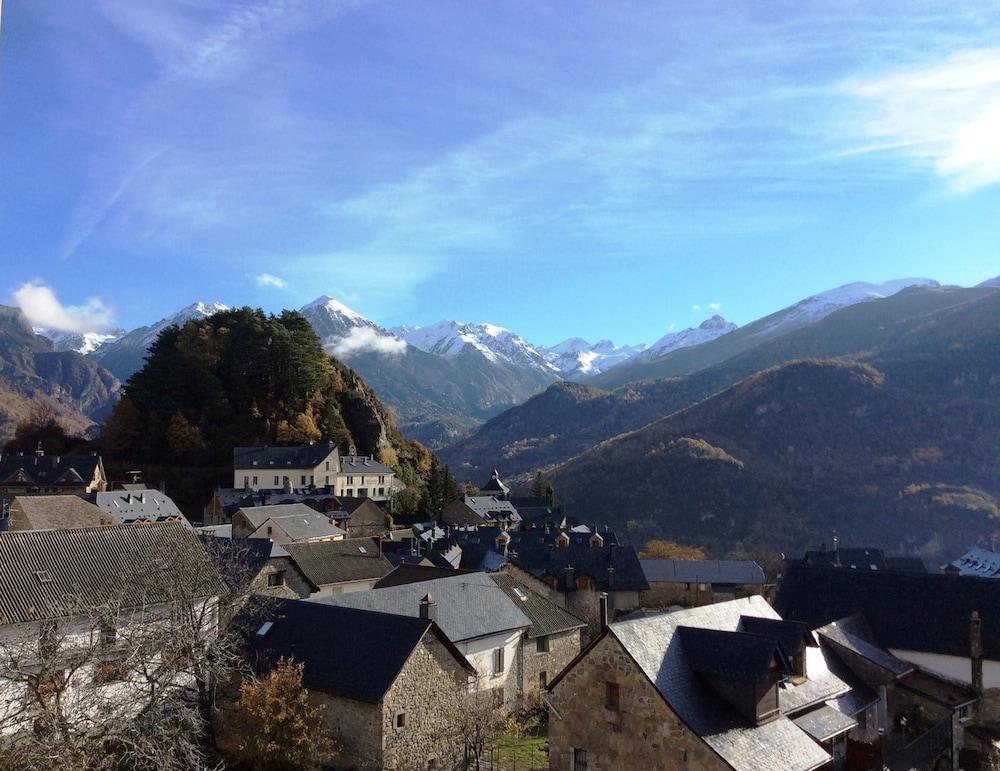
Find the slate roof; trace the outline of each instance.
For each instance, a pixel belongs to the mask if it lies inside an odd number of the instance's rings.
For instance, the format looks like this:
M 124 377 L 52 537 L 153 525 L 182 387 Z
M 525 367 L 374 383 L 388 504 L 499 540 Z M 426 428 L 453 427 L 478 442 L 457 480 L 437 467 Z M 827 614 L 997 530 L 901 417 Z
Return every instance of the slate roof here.
M 60 529 L 90 527 L 118 524 L 118 520 L 105 514 L 100 508 L 76 495 L 18 495 L 11 498 L 10 530 Z
M 857 721 L 828 705 L 824 705 L 814 710 L 794 718 L 794 723 L 818 742 L 824 742 L 857 726 Z
M 470 573 L 452 577 L 385 588 L 339 595 L 314 600 L 336 605 L 408 616 L 418 616 L 420 600 L 429 593 L 437 605 L 437 623 L 449 638 L 454 642 L 530 627 L 531 621 L 485 573 Z
M 949 564 L 958 569 L 961 576 L 976 576 L 996 579 L 1000 578 L 1000 554 L 980 547 L 974 547 Z
M 290 493 L 282 488 L 270 489 L 263 488 L 253 491 L 248 491 L 244 488 L 217 488 L 214 494 L 216 503 L 230 516 L 238 509 L 271 505 L 295 503 L 310 503 L 314 509 L 322 511 L 337 517 L 337 512 L 346 507 L 342 501 L 350 500 L 339 498 L 326 488 L 294 488 Z
M 792 657 L 801 652 L 804 647 L 809 646 L 818 647 L 816 641 L 807 625 L 799 622 L 771 619 L 754 616 L 745 616 L 740 619 L 738 630 L 745 632 L 772 637 L 778 640 L 787 656 Z
M 377 542 L 368 538 L 306 543 L 285 543 L 284 548 L 306 578 L 317 587 L 344 582 L 379 578 L 389 573 L 392 569 L 392 565 L 380 555 Z
M 344 455 L 340 457 L 341 473 L 345 473 L 349 474 L 359 472 L 366 474 L 372 474 L 389 475 L 394 473 L 389 467 L 367 456 L 353 455 Z
M 400 563 L 376 583 L 373 588 L 377 589 L 413 583 L 423 581 L 434 580 L 472 572 L 472 571 L 415 564 Z
M 709 583 L 715 585 L 763 585 L 765 580 L 763 570 L 756 562 L 748 560 L 691 560 L 641 559 L 640 563 L 647 580 L 651 583 L 657 582 L 676 583 Z
M 565 587 L 563 582 L 567 567 L 573 566 L 575 577 L 588 576 L 596 588 L 602 591 L 648 590 L 649 586 L 634 548 L 630 546 L 607 545 L 595 548 L 588 545 L 570 544 L 567 548 L 558 548 L 543 546 L 519 546 L 516 554 L 508 552 L 510 562 L 538 577 L 553 576 L 559 580 L 561 589 Z M 612 588 L 609 582 L 609 567 L 614 567 Z
M 198 569 L 190 578 L 201 585 L 193 587 L 199 596 L 209 597 L 222 593 L 225 588 L 194 533 L 179 523 L 151 523 L 136 525 L 58 530 L 2 532 L 0 539 L 0 625 L 76 615 L 110 602 L 122 607 L 135 607 L 168 600 L 167 588 L 149 578 L 166 567 L 181 565 Z
M 774 607 L 787 619 L 803 621 L 814 629 L 858 613 L 863 614 L 873 634 L 873 640 L 881 647 L 969 657 L 969 620 L 973 610 L 979 610 L 982 620 L 982 637 L 985 658 L 1000 660 L 1000 614 L 991 611 L 1000 606 L 1000 582 L 991 579 L 938 574 L 818 569 L 788 565 L 777 591 Z
M 587 623 L 526 586 L 510 573 L 490 573 L 491 578 L 530 620 L 531 626 L 528 632 L 528 638 L 542 637 L 585 627 Z
M 259 447 L 235 447 L 233 451 L 233 469 L 266 468 L 314 468 L 327 458 L 337 447 L 332 443 L 318 443 L 305 445 L 278 447 L 265 446 Z
M 291 658 L 303 664 L 303 684 L 306 688 L 369 703 L 379 703 L 388 691 L 418 644 L 426 634 L 434 634 L 471 675 L 475 670 L 434 623 L 428 620 L 305 601 L 282 599 L 267 607 L 263 615 L 256 618 L 245 635 L 245 650 L 254 669 L 264 672 L 282 658 Z M 262 636 L 257 630 L 264 631 L 265 621 L 271 624 Z
M 494 467 L 490 480 L 479 489 L 483 492 L 487 492 L 491 493 L 495 492 L 500 494 L 501 496 L 505 496 L 509 494 L 510 489 L 500 478 L 498 470 Z
M 478 515 L 488 522 L 500 520 L 507 520 L 515 522 L 521 521 L 521 517 L 517 510 L 509 501 L 503 500 L 491 495 L 482 495 L 478 496 L 465 496 L 463 502 Z
M 0 484 L 21 486 L 86 485 L 93 479 L 99 467 L 103 476 L 103 466 L 99 455 L 44 455 L 15 453 L 0 455 Z
M 121 522 L 133 522 L 139 520 L 154 522 L 175 519 L 188 524 L 187 520 L 171 498 L 159 490 L 158 489 L 119 490 L 89 493 L 84 498 L 99 507 L 107 514 L 114 517 Z
M 807 551 L 801 563 L 815 567 L 834 567 L 861 570 L 888 570 L 923 573 L 927 572 L 923 563 L 918 557 L 886 557 L 882 549 L 872 548 L 839 547 L 831 550 L 824 549 Z
M 289 537 L 296 541 L 324 538 L 335 538 L 346 536 L 346 531 L 330 521 L 331 517 L 326 513 L 321 513 L 302 503 L 292 503 L 239 509 L 255 529 L 259 529 L 269 519 L 282 528 Z
M 871 634 L 866 627 L 863 616 L 857 614 L 848 618 L 833 622 L 816 630 L 821 638 L 834 645 L 834 649 L 841 648 L 865 659 L 895 677 L 900 676 L 913 670 L 913 665 L 894 656 L 871 640 Z
M 775 661 L 785 674 L 792 674 L 789 661 L 780 644 L 775 638 L 737 631 L 680 626 L 675 633 L 682 643 L 688 666 L 697 673 L 718 676 L 733 680 L 757 682 L 767 677 Z
M 442 511 L 440 517 L 443 523 L 454 526 L 464 526 L 466 525 L 477 526 L 484 524 L 485 519 L 463 501 L 455 500 L 447 504 Z
M 609 630 L 628 652 L 677 715 L 728 763 L 739 771 L 809 771 L 828 762 L 830 756 L 803 731 L 784 715 L 759 726 L 752 726 L 699 678 L 690 666 L 686 654 L 691 646 L 671 644 L 675 634 L 681 626 L 731 631 L 737 628 L 741 616 L 752 615 L 774 618 L 779 617 L 761 597 L 743 599 L 611 624 Z M 552 687 L 558 686 L 558 677 Z

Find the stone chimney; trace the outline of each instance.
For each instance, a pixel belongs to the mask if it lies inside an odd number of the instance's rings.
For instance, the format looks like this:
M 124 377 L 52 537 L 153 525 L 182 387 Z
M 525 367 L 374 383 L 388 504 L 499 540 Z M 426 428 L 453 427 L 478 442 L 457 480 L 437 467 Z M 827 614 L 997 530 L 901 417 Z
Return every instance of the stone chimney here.
M 982 642 L 981 619 L 979 612 L 975 610 L 971 612 L 969 629 L 971 672 L 971 682 L 977 698 L 975 709 L 978 714 L 983 693 L 983 647 Z
M 427 593 L 420 601 L 419 614 L 420 618 L 432 621 L 436 621 L 437 613 L 437 605 L 434 601 L 431 594 Z
M 571 590 L 575 588 L 575 569 L 571 565 L 567 565 L 564 570 L 564 578 L 566 590 Z
M 599 612 L 600 628 L 602 632 L 607 629 L 609 621 L 609 595 L 605 592 L 601 592 L 599 599 Z

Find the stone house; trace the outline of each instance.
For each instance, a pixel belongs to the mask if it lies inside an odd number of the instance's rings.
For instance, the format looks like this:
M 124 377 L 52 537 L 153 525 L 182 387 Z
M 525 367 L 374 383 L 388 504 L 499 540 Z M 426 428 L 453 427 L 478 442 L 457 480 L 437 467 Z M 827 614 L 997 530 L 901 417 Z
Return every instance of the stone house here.
M 643 603 L 647 608 L 666 608 L 674 605 L 692 607 L 762 594 L 765 580 L 763 569 L 754 561 L 642 559 L 640 563 L 650 589 L 643 594 Z
M 76 528 L 105 526 L 119 524 L 115 517 L 106 514 L 97 506 L 76 495 L 16 495 L 9 501 L 8 530 L 36 530 Z
M 184 602 L 188 617 L 195 619 L 206 638 L 215 634 L 218 624 L 218 601 L 226 589 L 193 532 L 178 523 L 154 523 L 143 525 L 4 532 L 0 536 L 0 647 L 5 658 L 0 684 L 0 730 L 8 734 L 32 730 L 37 707 L 30 681 L 43 675 L 50 679 L 50 694 L 57 693 L 69 719 L 98 711 L 127 720 L 153 689 L 145 675 L 162 662 L 158 647 L 150 654 L 135 641 L 155 632 L 177 603 Z M 189 672 L 178 671 L 172 683 L 181 688 L 193 682 Z M 166 569 L 172 576 L 161 582 L 155 578 Z
M 278 600 L 261 619 L 247 639 L 248 660 L 259 674 L 284 657 L 303 664 L 303 683 L 314 705 L 321 709 L 320 721 L 339 748 L 337 767 L 407 771 L 454 768 L 462 758 L 462 744 L 452 726 L 453 717 L 462 706 L 475 670 L 433 620 L 433 603 L 427 600 L 413 617 L 310 602 Z M 223 746 L 227 739 L 224 712 L 220 717 L 220 735 Z M 344 655 L 360 649 L 364 655 Z
M 349 538 L 376 537 L 380 536 L 392 529 L 392 519 L 373 498 L 340 496 L 338 499 L 341 509 L 345 514 L 345 518 L 341 526 L 346 528 Z
M 282 546 L 289 559 L 309 584 L 309 598 L 323 598 L 369 590 L 375 586 L 376 582 L 392 570 L 392 565 L 381 555 L 380 540 L 376 538 L 357 538 L 309 543 L 289 543 Z
M 284 547 L 263 539 L 244 539 L 210 535 L 201 529 L 200 536 L 205 550 L 229 586 L 237 585 L 242 589 L 248 586 L 253 594 L 272 597 L 296 599 L 308 597 L 316 588 L 305 576 Z
M 524 634 L 521 645 L 521 696 L 527 704 L 535 703 L 550 681 L 578 655 L 581 649 L 581 632 L 586 626 L 586 622 L 553 603 L 510 574 L 500 572 L 489 576 L 529 619 L 531 624 Z
M 321 513 L 302 503 L 295 503 L 241 508 L 234 514 L 232 524 L 232 534 L 234 538 L 261 538 L 282 544 L 340 540 L 347 537 L 346 531 L 335 523 L 334 519 L 327 514 Z
M 95 492 L 106 489 L 107 479 L 101 457 L 95 453 L 90 455 L 46 455 L 41 445 L 35 453 L 15 453 L 0 455 L 0 494 L 14 495 L 37 494 L 71 494 Z
M 322 598 L 318 601 L 340 606 L 408 616 L 419 616 L 422 599 L 430 594 L 434 600 L 433 619 L 475 669 L 477 674 L 476 691 L 493 691 L 496 701 L 511 711 L 522 703 L 521 643 L 523 635 L 531 626 L 530 619 L 487 574 L 479 573 L 466 573 L 450 577 Z
M 761 597 L 754 597 L 669 613 L 663 613 L 606 625 L 600 635 L 554 680 L 548 688 L 550 768 L 597 771 L 626 768 L 661 769 L 739 769 L 743 771 L 808 771 L 837 765 L 848 733 L 857 721 L 836 709 L 836 699 L 852 694 L 854 687 L 831 670 L 827 655 L 805 625 L 784 622 Z

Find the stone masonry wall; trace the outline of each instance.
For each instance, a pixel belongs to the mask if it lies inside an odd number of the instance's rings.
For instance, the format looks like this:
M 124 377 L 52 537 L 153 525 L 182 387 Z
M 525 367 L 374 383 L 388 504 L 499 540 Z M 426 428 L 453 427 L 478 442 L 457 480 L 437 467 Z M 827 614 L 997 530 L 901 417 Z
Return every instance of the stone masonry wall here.
M 614 771 L 618 769 L 655 769 L 669 771 L 714 771 L 729 768 L 722 759 L 682 723 L 612 635 L 606 635 L 564 677 L 550 694 L 549 737 L 551 771 L 572 771 L 575 748 L 587 751 L 587 771 Z M 612 710 L 606 704 L 607 682 L 617 683 L 620 690 L 620 710 Z
M 456 709 L 460 709 L 468 689 L 468 673 L 434 635 L 428 632 L 411 656 L 383 701 L 382 728 L 384 739 L 384 768 L 399 771 L 414 771 L 430 767 L 433 760 L 440 769 L 452 768 L 462 753 L 462 744 L 449 722 Z M 397 727 L 396 719 L 399 714 L 404 714 L 404 727 Z
M 538 701 L 540 689 L 539 673 L 546 672 L 546 683 L 553 681 L 556 677 L 580 651 L 580 629 L 548 635 L 548 652 L 538 652 L 536 639 L 525 637 L 523 643 L 523 688 L 525 703 L 529 705 Z
M 255 593 L 273 597 L 297 599 L 310 597 L 311 587 L 294 562 L 288 557 L 277 557 L 269 560 L 254 579 L 252 588 Z M 269 588 L 267 576 L 284 570 L 284 585 Z
M 317 691 L 310 691 L 310 702 L 320 709 L 320 722 L 326 734 L 336 744 L 338 764 L 367 771 L 382 768 L 381 709 L 379 705 L 344 698 Z

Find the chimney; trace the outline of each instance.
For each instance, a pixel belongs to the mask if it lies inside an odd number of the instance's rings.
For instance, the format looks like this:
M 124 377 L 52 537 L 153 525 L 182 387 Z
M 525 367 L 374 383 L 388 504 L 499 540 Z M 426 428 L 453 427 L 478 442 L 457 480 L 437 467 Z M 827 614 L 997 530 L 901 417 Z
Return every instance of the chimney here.
M 39 442 L 36 449 L 36 456 L 39 457 L 43 457 L 44 455 L 44 450 L 41 442 Z
M 566 590 L 572 590 L 575 586 L 575 569 L 571 565 L 567 565 L 564 570 L 565 586 Z
M 383 537 L 381 533 L 377 536 L 378 554 L 381 559 L 383 555 Z
M 599 600 L 599 615 L 601 632 L 608 628 L 609 616 L 609 595 L 605 592 L 601 592 Z
M 419 613 L 420 618 L 432 621 L 436 621 L 437 611 L 437 605 L 433 600 L 432 595 L 429 593 L 424 596 L 420 602 Z
M 614 577 L 615 569 L 613 565 L 609 565 L 608 570 L 608 586 L 609 590 L 615 590 L 614 581 Z
M 983 693 L 983 651 L 981 625 L 981 618 L 979 612 L 975 610 L 971 612 L 969 632 L 970 643 L 971 677 L 972 685 L 977 698 L 981 700 Z M 979 709 L 978 701 L 975 709 Z

